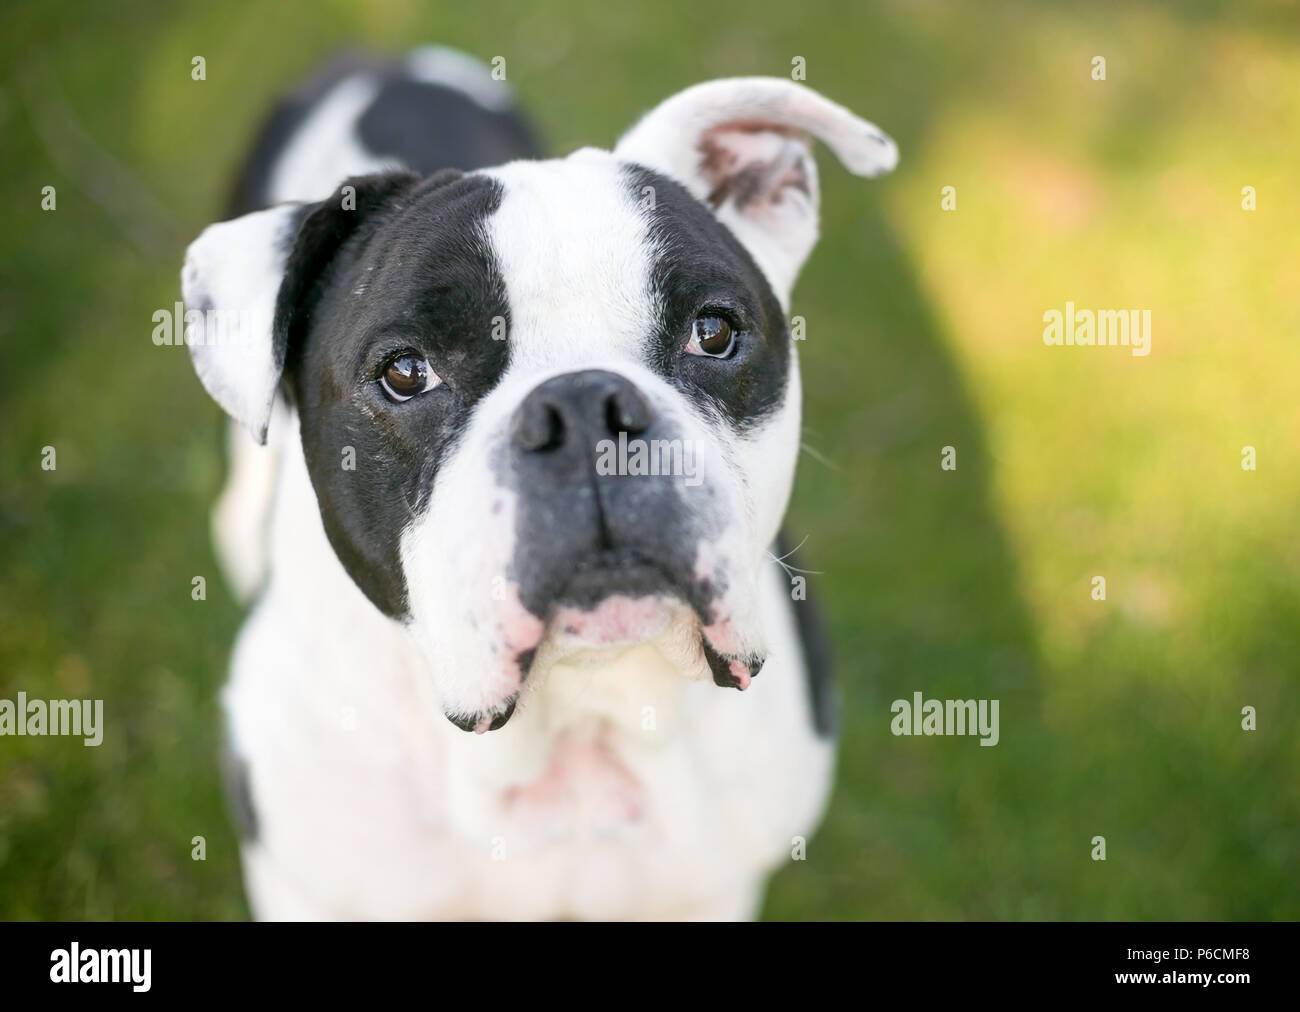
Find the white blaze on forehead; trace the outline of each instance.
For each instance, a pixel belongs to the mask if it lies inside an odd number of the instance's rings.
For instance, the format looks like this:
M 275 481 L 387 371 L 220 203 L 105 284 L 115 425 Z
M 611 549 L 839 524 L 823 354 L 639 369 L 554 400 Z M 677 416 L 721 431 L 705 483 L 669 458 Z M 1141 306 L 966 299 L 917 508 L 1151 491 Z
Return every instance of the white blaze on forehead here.
M 562 160 L 514 163 L 486 172 L 505 186 L 501 205 L 487 223 L 487 232 L 501 270 L 511 314 L 511 368 L 534 369 L 627 357 L 642 362 L 657 324 L 657 309 L 651 286 L 652 248 L 646 219 L 617 159 L 605 152 L 585 148 Z

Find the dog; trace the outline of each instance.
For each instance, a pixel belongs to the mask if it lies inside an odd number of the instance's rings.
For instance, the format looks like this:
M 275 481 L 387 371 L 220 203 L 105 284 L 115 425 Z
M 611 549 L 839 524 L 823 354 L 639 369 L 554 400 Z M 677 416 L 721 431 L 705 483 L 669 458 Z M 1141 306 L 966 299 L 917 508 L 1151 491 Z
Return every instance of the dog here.
M 834 771 L 833 698 L 814 617 L 773 553 L 793 482 L 800 440 L 801 386 L 788 317 L 792 285 L 818 234 L 819 186 L 810 139 L 822 140 L 855 175 L 876 176 L 895 167 L 898 149 L 880 129 L 790 79 L 712 80 L 673 95 L 639 120 L 614 146 L 545 160 L 506 83 L 463 53 L 428 47 L 392 63 L 354 57 L 335 64 L 277 106 L 241 174 L 228 219 L 208 227 L 188 248 L 182 274 L 191 358 L 204 388 L 233 419 L 230 478 L 213 517 L 218 551 L 235 589 L 253 605 L 235 646 L 226 690 L 227 769 L 251 911 L 260 919 L 743 919 L 757 916 L 768 875 L 799 851 L 822 817 Z M 212 319 L 239 320 L 234 339 Z

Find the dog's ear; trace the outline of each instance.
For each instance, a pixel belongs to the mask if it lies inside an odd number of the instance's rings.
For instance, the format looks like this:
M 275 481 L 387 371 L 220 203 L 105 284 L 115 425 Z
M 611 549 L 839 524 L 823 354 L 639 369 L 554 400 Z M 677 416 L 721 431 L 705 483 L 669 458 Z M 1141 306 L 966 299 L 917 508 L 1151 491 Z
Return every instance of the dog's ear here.
M 198 313 L 199 319 L 186 327 L 185 337 L 200 382 L 219 405 L 264 444 L 275 394 L 291 347 L 303 323 L 309 319 L 314 286 L 345 242 L 380 209 L 420 180 L 412 174 L 396 172 L 348 179 L 331 198 L 316 204 L 284 204 L 210 226 L 189 246 L 182 272 L 182 290 L 187 309 L 187 322 Z
M 785 305 L 799 270 L 816 241 L 818 228 L 818 185 L 816 167 L 809 148 L 810 135 L 826 143 L 852 173 L 873 177 L 892 170 L 897 162 L 897 147 L 880 129 L 806 87 L 781 78 L 735 78 L 702 83 L 670 97 L 640 120 L 617 144 L 613 153 L 621 158 L 667 174 L 708 205 L 748 249 Z

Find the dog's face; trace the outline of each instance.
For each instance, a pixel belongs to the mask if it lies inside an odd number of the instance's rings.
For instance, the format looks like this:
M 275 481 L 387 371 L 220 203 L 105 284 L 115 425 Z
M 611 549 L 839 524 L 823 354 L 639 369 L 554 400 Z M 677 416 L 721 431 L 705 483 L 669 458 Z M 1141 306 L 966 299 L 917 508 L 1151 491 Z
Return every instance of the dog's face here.
M 653 640 L 685 673 L 745 689 L 764 659 L 764 637 L 757 610 L 757 579 L 788 499 L 799 441 L 800 390 L 786 311 L 794 277 L 816 239 L 818 186 L 805 134 L 820 136 L 860 175 L 887 171 L 897 158 L 892 143 L 872 126 L 790 81 L 746 79 L 701 85 L 664 102 L 609 152 L 584 149 L 562 160 L 516 163 L 476 173 L 444 172 L 425 180 L 399 173 L 355 179 L 322 204 L 279 207 L 209 228 L 191 247 L 182 280 L 190 310 L 242 311 L 253 322 L 253 341 L 190 346 L 205 386 L 230 413 L 263 435 L 275 391 L 282 383 L 299 415 L 304 452 L 329 542 L 352 578 L 378 608 L 405 624 L 425 652 L 443 710 L 461 727 L 483 730 L 505 724 L 532 665 L 569 652 Z

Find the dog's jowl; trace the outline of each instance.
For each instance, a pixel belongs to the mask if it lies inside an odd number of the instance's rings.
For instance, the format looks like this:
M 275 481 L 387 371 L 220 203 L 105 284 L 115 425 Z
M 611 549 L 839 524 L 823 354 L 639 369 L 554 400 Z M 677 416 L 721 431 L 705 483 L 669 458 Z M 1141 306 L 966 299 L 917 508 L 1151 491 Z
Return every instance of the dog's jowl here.
M 190 247 L 181 279 L 188 307 L 241 321 L 235 339 L 186 335 L 202 385 L 233 418 L 230 478 L 214 515 L 218 548 L 234 588 L 255 604 L 236 644 L 225 702 L 249 896 L 256 915 L 268 918 L 735 918 L 756 914 L 766 877 L 817 825 L 829 791 L 834 749 L 806 635 L 814 626 L 771 553 L 790 493 L 799 442 L 801 389 L 787 318 L 792 285 L 817 236 L 819 187 L 810 139 L 820 139 L 858 176 L 891 170 L 896 148 L 878 129 L 795 82 L 759 78 L 712 81 L 674 95 L 644 117 L 614 147 L 543 160 L 505 85 L 463 54 L 426 48 L 397 64 L 338 63 L 278 107 L 239 180 L 232 219 L 210 226 Z

